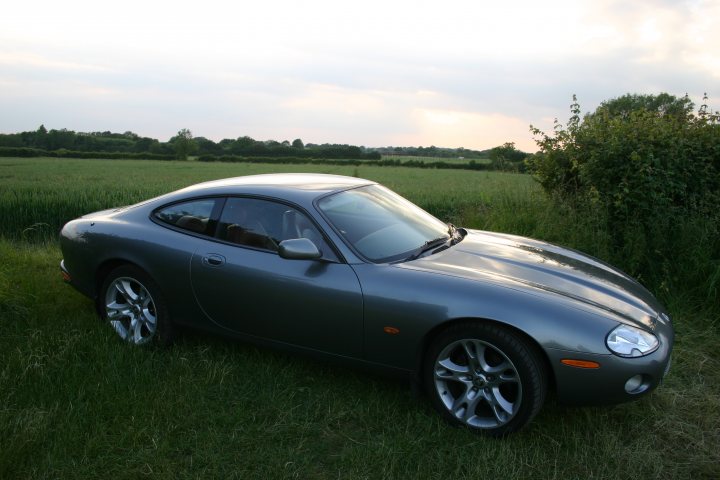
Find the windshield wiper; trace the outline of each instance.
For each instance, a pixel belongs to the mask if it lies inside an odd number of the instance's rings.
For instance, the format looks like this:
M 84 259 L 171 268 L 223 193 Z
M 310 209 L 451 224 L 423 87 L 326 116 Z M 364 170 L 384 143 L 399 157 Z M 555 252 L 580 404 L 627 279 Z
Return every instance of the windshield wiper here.
M 411 261 L 416 259 L 427 252 L 442 246 L 449 242 L 449 244 L 444 248 L 448 248 L 463 240 L 463 239 L 467 232 L 463 229 L 459 229 L 451 223 L 448 223 L 448 227 L 447 234 L 437 238 L 429 240 L 417 249 L 408 257 L 403 261 Z
M 447 241 L 452 239 L 452 237 L 444 236 L 429 240 L 421 246 L 411 255 L 407 257 L 405 261 L 411 261 L 416 259 L 420 257 L 424 253 L 430 250 L 432 250 L 446 243 Z

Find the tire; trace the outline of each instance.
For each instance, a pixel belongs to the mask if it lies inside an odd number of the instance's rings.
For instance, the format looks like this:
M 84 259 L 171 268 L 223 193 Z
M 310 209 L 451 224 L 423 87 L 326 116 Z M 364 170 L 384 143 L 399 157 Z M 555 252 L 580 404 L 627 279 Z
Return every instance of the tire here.
M 490 323 L 471 322 L 454 325 L 442 332 L 431 344 L 427 352 L 423 369 L 424 385 L 434 407 L 451 423 L 493 436 L 503 436 L 520 429 L 531 421 L 543 405 L 547 389 L 547 376 L 544 362 L 534 347 L 521 336 L 506 328 Z
M 121 339 L 135 345 L 141 345 L 155 343 L 162 345 L 170 345 L 174 337 L 174 331 L 165 300 L 159 288 L 152 278 L 142 270 L 132 265 L 123 265 L 112 270 L 103 283 L 98 300 L 101 319 L 108 322 Z

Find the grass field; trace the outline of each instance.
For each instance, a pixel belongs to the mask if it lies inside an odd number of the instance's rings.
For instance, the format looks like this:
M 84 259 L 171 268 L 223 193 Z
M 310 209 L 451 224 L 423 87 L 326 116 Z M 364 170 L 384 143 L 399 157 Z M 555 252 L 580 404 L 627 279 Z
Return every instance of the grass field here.
M 10 238 L 31 239 L 50 238 L 55 239 L 60 227 L 67 221 L 88 212 L 133 203 L 202 181 L 234 176 L 274 172 L 303 172 L 307 171 L 357 176 L 378 181 L 406 196 L 442 218 L 459 221 L 461 215 L 476 207 L 481 209 L 502 197 L 504 202 L 526 203 L 528 196 L 542 200 L 541 191 L 529 177 L 498 173 L 446 170 L 427 171 L 423 169 L 353 166 L 296 165 L 276 165 L 229 163 L 171 162 L 152 162 L 132 160 L 81 160 L 48 158 L 32 159 L 0 158 L 0 234 Z M 477 179 L 488 179 L 484 183 Z
M 492 440 L 443 423 L 423 397 L 416 397 L 403 381 L 207 336 L 185 335 L 173 348 L 129 348 L 95 318 L 91 302 L 60 281 L 57 229 L 65 221 L 92 210 L 127 204 L 202 180 L 270 171 L 316 171 L 354 175 L 378 180 L 445 219 L 463 225 L 538 236 L 602 254 L 596 232 L 573 229 L 574 218 L 552 208 L 529 177 L 509 174 L 392 168 L 283 166 L 166 162 L 35 159 L 0 159 L 0 434 L 0 478 L 479 478 L 720 478 L 720 376 L 717 308 L 689 304 L 667 292 L 661 295 L 674 315 L 677 338 L 671 373 L 657 391 L 639 402 L 603 408 L 564 408 L 551 399 L 529 428 L 505 440 Z

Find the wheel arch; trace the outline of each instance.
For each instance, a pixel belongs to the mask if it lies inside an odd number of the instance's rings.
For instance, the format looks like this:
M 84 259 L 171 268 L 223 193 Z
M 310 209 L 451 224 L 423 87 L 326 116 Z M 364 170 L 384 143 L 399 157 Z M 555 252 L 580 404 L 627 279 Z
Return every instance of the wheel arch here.
M 414 380 L 420 385 L 422 385 L 422 375 L 424 363 L 426 361 L 427 351 L 434 340 L 447 329 L 459 324 L 468 323 L 481 323 L 492 324 L 510 331 L 520 336 L 530 347 L 534 349 L 539 359 L 543 362 L 547 376 L 547 383 L 548 391 L 556 391 L 556 380 L 552 366 L 549 358 L 544 350 L 536 340 L 524 331 L 508 323 L 488 318 L 474 317 L 459 317 L 461 318 L 450 319 L 435 326 L 425 334 L 418 349 L 417 356 L 415 363 Z
M 107 320 L 104 303 L 106 285 L 112 277 L 119 278 L 112 272 L 119 272 L 119 269 L 123 269 L 123 273 L 118 273 L 122 277 L 129 277 L 143 289 L 154 306 L 155 310 L 154 318 L 156 329 L 151 329 L 149 335 L 141 343 L 151 340 L 158 342 L 163 346 L 168 346 L 172 344 L 175 336 L 175 330 L 172 319 L 172 314 L 169 310 L 166 297 L 153 277 L 141 266 L 134 262 L 123 258 L 106 259 L 96 268 L 95 275 L 96 292 L 94 302 L 98 314 L 101 320 Z M 127 339 L 121 333 L 121 338 Z

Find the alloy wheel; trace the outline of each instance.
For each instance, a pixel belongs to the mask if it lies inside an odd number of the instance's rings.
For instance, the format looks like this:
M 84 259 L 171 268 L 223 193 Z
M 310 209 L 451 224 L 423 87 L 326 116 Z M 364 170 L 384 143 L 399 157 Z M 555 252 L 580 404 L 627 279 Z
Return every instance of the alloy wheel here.
M 152 339 L 157 329 L 157 312 L 155 303 L 147 288 L 136 279 L 129 277 L 120 277 L 113 280 L 107 288 L 105 298 L 105 309 L 107 319 L 118 334 L 122 339 L 137 345 L 146 343 Z
M 511 360 L 500 349 L 489 343 L 478 339 L 461 339 L 450 343 L 443 348 L 436 358 L 434 365 L 434 384 L 438 397 L 449 413 L 459 421 L 471 427 L 485 429 L 493 429 L 503 426 L 512 420 L 519 410 L 522 397 L 522 385 L 517 369 Z

